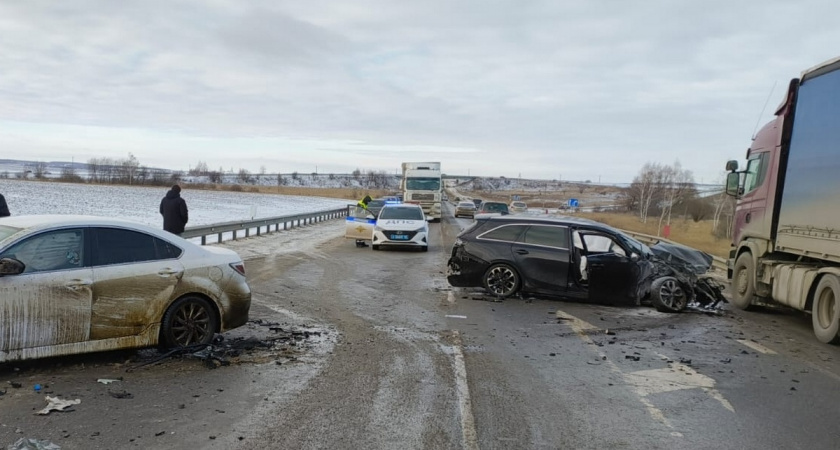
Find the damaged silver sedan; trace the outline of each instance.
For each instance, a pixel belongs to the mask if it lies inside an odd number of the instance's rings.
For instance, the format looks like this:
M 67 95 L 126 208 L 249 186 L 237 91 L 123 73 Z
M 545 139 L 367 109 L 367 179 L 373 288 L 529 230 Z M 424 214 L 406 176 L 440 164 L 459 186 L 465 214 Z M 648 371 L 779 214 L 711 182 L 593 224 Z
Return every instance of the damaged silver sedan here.
M 243 261 L 235 252 L 225 249 L 199 246 L 167 232 L 132 222 L 98 217 L 45 215 L 0 218 L 0 362 L 107 350 L 153 346 L 180 347 L 209 343 L 216 333 L 240 326 L 247 322 L 252 294 L 246 280 Z

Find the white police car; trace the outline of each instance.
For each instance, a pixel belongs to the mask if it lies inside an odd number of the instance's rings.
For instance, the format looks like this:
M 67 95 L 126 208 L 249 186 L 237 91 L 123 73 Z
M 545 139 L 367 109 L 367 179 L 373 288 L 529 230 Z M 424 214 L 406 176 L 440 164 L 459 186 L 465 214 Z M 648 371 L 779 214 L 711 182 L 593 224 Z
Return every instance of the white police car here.
M 428 223 L 420 205 L 412 204 L 386 204 L 380 212 L 375 224 L 372 239 L 372 250 L 378 250 L 383 246 L 399 246 L 419 248 L 423 251 L 428 251 L 428 236 L 429 232 Z

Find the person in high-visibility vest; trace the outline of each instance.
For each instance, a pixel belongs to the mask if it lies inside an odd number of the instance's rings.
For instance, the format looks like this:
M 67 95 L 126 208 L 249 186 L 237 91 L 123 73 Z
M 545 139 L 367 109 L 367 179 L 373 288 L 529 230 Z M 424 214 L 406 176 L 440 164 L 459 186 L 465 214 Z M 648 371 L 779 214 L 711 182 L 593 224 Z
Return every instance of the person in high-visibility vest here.
M 365 210 L 365 211 L 369 211 L 367 207 L 371 200 L 371 196 L 367 195 L 357 203 L 357 206 Z M 364 240 L 358 239 L 356 241 L 356 246 L 359 247 L 367 247 L 367 245 Z
M 358 202 L 357 205 L 358 206 L 366 210 L 368 209 L 367 206 L 372 199 L 369 195 L 366 195 L 363 199 Z

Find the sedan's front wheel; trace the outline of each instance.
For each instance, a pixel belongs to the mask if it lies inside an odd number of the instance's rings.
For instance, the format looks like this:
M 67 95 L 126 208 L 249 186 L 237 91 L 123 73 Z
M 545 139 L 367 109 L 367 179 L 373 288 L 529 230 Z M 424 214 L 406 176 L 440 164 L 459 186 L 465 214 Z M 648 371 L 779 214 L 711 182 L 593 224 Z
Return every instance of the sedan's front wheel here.
M 167 310 L 163 317 L 161 328 L 161 343 L 165 348 L 184 347 L 197 344 L 207 344 L 211 342 L 219 327 L 215 309 L 207 300 L 196 296 L 186 296 L 175 301 Z
M 508 297 L 517 292 L 520 286 L 520 279 L 518 274 L 514 268 L 506 264 L 497 264 L 488 269 L 483 278 L 484 287 L 492 294 L 499 297 Z

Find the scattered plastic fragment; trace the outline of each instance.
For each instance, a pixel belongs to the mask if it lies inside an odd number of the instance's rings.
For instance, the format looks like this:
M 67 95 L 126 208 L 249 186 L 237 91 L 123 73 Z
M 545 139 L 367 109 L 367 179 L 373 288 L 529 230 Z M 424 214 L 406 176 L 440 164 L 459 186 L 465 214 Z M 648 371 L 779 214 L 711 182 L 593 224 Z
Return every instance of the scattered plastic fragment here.
M 97 382 L 103 384 L 107 385 L 112 383 L 121 381 L 123 380 L 117 379 L 104 379 L 100 378 L 102 379 L 97 379 Z
M 134 395 L 124 390 L 120 392 L 113 392 L 109 391 L 109 395 L 114 398 L 119 399 L 132 399 Z
M 41 410 L 36 413 L 38 415 L 46 415 L 53 411 L 63 411 L 70 406 L 77 405 L 81 403 L 81 399 L 71 400 L 64 400 L 57 397 L 46 396 L 45 398 L 48 404 L 45 408 Z
M 15 443 L 8 446 L 7 450 L 61 450 L 60 446 L 47 440 L 41 440 L 29 438 L 20 438 Z

